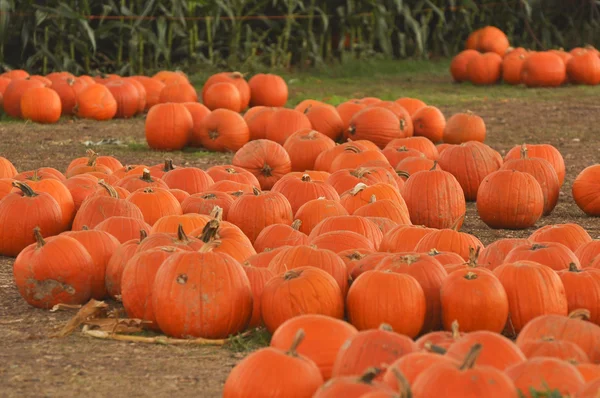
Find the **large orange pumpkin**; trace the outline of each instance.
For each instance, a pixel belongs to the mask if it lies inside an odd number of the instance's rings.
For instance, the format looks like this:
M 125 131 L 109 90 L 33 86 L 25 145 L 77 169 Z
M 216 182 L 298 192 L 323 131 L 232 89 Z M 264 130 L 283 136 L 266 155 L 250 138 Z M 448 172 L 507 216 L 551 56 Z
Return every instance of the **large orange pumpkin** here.
M 313 129 L 325 135 L 333 140 L 335 140 L 342 136 L 344 129 L 344 123 L 335 107 L 328 105 L 315 105 L 307 108 L 304 113 L 311 123 Z
M 203 102 L 206 103 L 206 98 L 208 90 L 212 85 L 219 83 L 229 83 L 235 86 L 239 92 L 240 102 L 240 111 L 244 110 L 249 106 L 251 92 L 249 85 L 244 78 L 244 75 L 239 72 L 221 72 L 211 76 L 204 84 L 202 92 Z
M 109 120 L 116 116 L 117 110 L 117 102 L 113 95 L 107 87 L 101 84 L 90 84 L 77 94 L 77 102 L 73 110 L 74 114 L 79 117 L 97 120 Z
M 502 57 L 495 53 L 489 52 L 481 55 L 472 57 L 469 61 L 467 67 L 467 73 L 471 82 L 476 85 L 491 85 L 497 83 L 501 77 L 502 71 Z
M 314 170 L 316 158 L 323 152 L 335 147 L 335 142 L 327 136 L 317 131 L 310 129 L 303 129 L 294 133 L 285 141 L 284 146 L 289 155 L 292 167 L 292 171 L 297 171 L 302 172 L 306 170 Z
M 142 84 L 146 93 L 146 100 L 144 110 L 148 110 L 155 105 L 159 103 L 159 99 L 160 93 L 165 86 L 165 84 L 160 80 L 145 76 L 132 76 L 132 79 L 136 80 Z
M 278 180 L 291 171 L 291 162 L 289 156 L 283 147 L 275 142 L 263 138 L 258 140 L 250 141 L 237 151 L 232 160 L 233 165 L 246 169 L 255 175 L 260 183 L 262 189 L 271 189 Z
M 421 238 L 415 248 L 415 252 L 428 252 L 434 249 L 444 252 L 453 252 L 459 254 L 466 262 L 469 258 L 470 250 L 476 249 L 479 247 L 483 248 L 484 246 L 478 238 L 467 233 L 459 232 L 454 229 L 442 229 L 432 231 Z
M 559 86 L 564 82 L 566 75 L 566 67 L 564 62 L 557 54 L 550 52 L 532 52 L 525 60 L 522 67 L 521 76 L 521 80 L 527 87 L 555 87 Z
M 203 119 L 197 136 L 196 137 L 204 148 L 214 151 L 227 152 L 229 151 L 234 152 L 240 149 L 249 141 L 250 137 L 248 127 L 242 116 L 235 112 L 227 109 L 216 109 Z
M 560 187 L 563 184 L 565 176 L 565 165 L 564 160 L 560 152 L 553 146 L 549 144 L 540 144 L 538 145 L 525 144 L 521 145 L 517 145 L 508 151 L 504 158 L 504 162 L 513 159 L 517 159 L 521 158 L 521 152 L 524 146 L 527 151 L 529 157 L 534 158 L 542 158 L 548 161 L 554 168 L 558 176 Z
M 461 360 L 470 350 L 476 344 L 482 344 L 482 351 L 478 358 L 478 364 L 496 368 L 500 370 L 504 370 L 513 365 L 522 363 L 527 359 L 521 351 L 510 339 L 498 333 L 482 330 L 464 334 L 453 342 L 448 349 L 445 355 L 456 360 Z
M 482 52 L 491 52 L 495 53 L 500 56 L 504 56 L 504 55 L 509 47 L 509 42 L 507 37 L 505 33 L 501 30 L 496 27 L 492 26 L 486 26 L 480 30 L 480 31 L 477 35 L 477 49 Z
M 449 118 L 446 124 L 443 135 L 443 140 L 445 143 L 456 144 L 460 144 L 469 141 L 475 141 L 484 142 L 486 137 L 486 128 L 484 120 L 479 116 L 471 112 L 467 112 L 465 113 L 457 113 Z
M 134 84 L 123 79 L 118 80 L 114 79 L 109 81 L 104 84 L 110 91 L 117 103 L 117 111 L 114 117 L 123 118 L 129 118 L 140 112 L 140 95 Z
M 435 143 L 442 140 L 446 124 L 446 120 L 442 112 L 437 108 L 433 106 L 425 106 L 416 111 L 412 116 L 414 131 L 414 136 L 422 136 L 427 138 L 431 141 Z
M 72 115 L 74 111 L 74 108 L 77 102 L 77 96 L 88 84 L 83 80 L 76 78 L 65 78 L 67 79 L 54 80 L 50 88 L 56 92 L 59 95 L 61 103 L 61 115 Z
M 167 150 L 171 150 L 182 149 L 190 140 L 193 125 L 193 121 L 191 115 L 184 105 L 175 103 L 166 103 L 164 104 L 158 104 L 151 108 L 146 118 L 145 125 L 145 133 L 148 144 L 152 149 Z
M 522 77 L 521 77 L 523 66 L 528 55 L 515 51 L 513 51 L 504 57 L 502 63 L 502 78 L 503 82 L 513 85 L 519 85 L 522 81 Z
M 275 183 L 271 189 L 272 192 L 279 192 L 287 198 L 291 206 L 293 214 L 297 212 L 301 206 L 311 200 L 317 199 L 321 197 L 339 202 L 339 195 L 332 186 L 321 181 L 313 181 L 307 173 L 299 177 L 292 177 L 286 176 Z
M 251 94 L 250 99 L 251 106 L 283 107 L 286 103 L 288 98 L 288 88 L 284 79 L 277 75 L 271 74 L 256 74 L 248 82 Z
M 504 263 L 511 263 L 519 261 L 533 261 L 549 267 L 556 271 L 567 270 L 573 265 L 576 269 L 581 269 L 579 261 L 573 252 L 563 244 L 555 242 L 546 242 L 544 243 L 523 244 L 513 248 L 504 259 Z
M 467 66 L 470 60 L 474 57 L 479 56 L 479 52 L 475 50 L 471 49 L 466 49 L 455 56 L 452 60 L 450 66 L 450 72 L 455 82 L 461 82 L 469 80 L 469 76 L 467 70 Z
M 595 85 L 600 84 L 600 56 L 592 51 L 585 51 L 583 52 L 577 53 L 568 61 L 567 70 L 569 78 L 572 82 L 580 84 Z
M 133 239 L 117 247 L 110 258 L 106 266 L 105 279 L 105 283 L 106 291 L 110 297 L 116 298 L 115 297 L 121 294 L 121 279 L 123 271 L 127 263 L 135 254 L 141 242 L 147 237 L 147 232 L 141 230 L 139 239 Z
M 583 227 L 578 224 L 572 223 L 566 223 L 564 224 L 553 224 L 547 225 L 538 229 L 531 234 L 528 239 L 533 242 L 541 243 L 548 242 L 556 242 L 561 243 L 568 247 L 571 251 L 576 252 L 580 246 L 593 240 L 587 231 Z
M 224 109 L 239 113 L 242 109 L 242 99 L 239 91 L 234 84 L 226 82 L 219 82 L 212 84 L 205 90 L 203 88 L 203 102 L 206 107 L 211 110 Z
M 600 216 L 600 163 L 586 168 L 578 174 L 572 186 L 572 191 L 573 197 L 577 205 L 582 211 L 591 216 Z
M 45 87 L 45 84 L 38 80 L 34 79 L 25 78 L 23 79 L 13 79 L 8 85 L 5 90 L 2 98 L 3 102 L 4 112 L 9 116 L 16 118 L 23 118 L 21 107 L 21 100 L 23 96 L 29 89 L 36 88 L 41 88 Z
M 600 326 L 600 269 L 590 268 L 579 270 L 575 263 L 571 263 L 568 269 L 564 270 L 558 272 L 565 289 L 568 305 L 569 312 L 584 308 L 590 311 L 590 321 Z
M 166 83 L 166 85 L 161 91 L 159 95 L 159 103 L 166 103 L 171 102 L 178 103 L 193 102 L 197 102 L 198 98 L 196 90 L 192 85 L 186 82 L 182 81 L 177 81 L 170 83 Z
M 392 140 L 396 138 L 403 138 L 408 136 L 408 124 L 402 120 L 402 122 L 391 110 L 381 107 L 367 107 L 354 115 L 350 121 L 348 130 L 344 132 L 344 137 L 348 139 L 357 140 L 367 140 L 371 141 L 381 148 L 383 148 Z

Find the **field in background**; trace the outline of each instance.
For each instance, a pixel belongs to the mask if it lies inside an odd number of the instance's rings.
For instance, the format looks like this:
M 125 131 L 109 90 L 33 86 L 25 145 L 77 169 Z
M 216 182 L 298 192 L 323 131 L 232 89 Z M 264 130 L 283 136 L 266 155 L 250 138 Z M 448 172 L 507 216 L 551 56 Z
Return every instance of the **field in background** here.
M 62 340 L 48 339 L 49 335 L 74 314 L 69 312 L 52 313 L 30 307 L 19 297 L 12 280 L 12 259 L 0 258 L 0 396 L 34 396 L 165 396 L 169 395 L 186 396 L 200 393 L 202 397 L 218 397 L 231 367 L 250 350 L 267 343 L 268 336 L 258 332 L 247 338 L 235 338 L 227 348 L 161 346 L 100 341 L 74 334 Z M 524 143 L 548 143 L 556 146 L 565 158 L 567 177 L 561 192 L 559 204 L 551 216 L 542 219 L 537 226 L 568 221 L 582 224 L 594 238 L 600 238 L 599 221 L 586 217 L 575 205 L 570 194 L 572 181 L 582 169 L 600 160 L 600 138 L 597 127 L 600 110 L 597 88 L 570 86 L 554 89 L 528 89 L 508 86 L 480 87 L 452 84 L 447 70 L 448 62 L 406 62 L 378 61 L 373 63 L 350 63 L 305 74 L 284 75 L 290 87 L 290 106 L 308 97 L 336 104 L 355 97 L 374 96 L 384 99 L 395 99 L 402 96 L 417 97 L 440 108 L 447 116 L 469 109 L 483 117 L 488 129 L 488 144 L 503 154 L 514 145 Z M 113 142 L 108 145 L 92 145 L 94 151 L 118 157 L 124 164 L 156 164 L 168 156 L 178 165 L 191 165 L 203 168 L 229 162 L 232 154 L 217 154 L 194 149 L 165 154 L 150 151 L 145 143 L 143 117 L 130 120 L 116 120 L 102 123 L 85 120 L 63 119 L 58 125 L 44 126 L 20 121 L 4 120 L 0 123 L 0 155 L 8 157 L 20 171 L 49 165 L 63 170 L 74 157 L 82 156 L 87 148 L 84 143 Z M 477 218 L 474 205 L 470 203 L 463 231 L 475 234 L 486 244 L 498 238 L 527 236 L 531 231 L 492 231 Z M 208 74 L 192 76 L 191 80 L 199 89 Z

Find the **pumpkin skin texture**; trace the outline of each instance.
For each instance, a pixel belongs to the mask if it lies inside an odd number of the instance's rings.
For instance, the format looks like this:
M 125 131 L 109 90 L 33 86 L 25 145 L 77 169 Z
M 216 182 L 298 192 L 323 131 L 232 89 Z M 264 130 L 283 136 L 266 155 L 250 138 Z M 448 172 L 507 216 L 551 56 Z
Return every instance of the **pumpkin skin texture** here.
M 147 111 L 155 105 L 159 103 L 160 91 L 164 88 L 165 84 L 159 80 L 155 79 L 145 76 L 132 76 L 131 79 L 138 81 L 143 87 L 146 93 L 146 100 L 144 110 Z
M 250 140 L 250 135 L 247 124 L 239 114 L 227 109 L 217 109 L 205 117 L 202 122 L 200 129 L 199 139 L 202 146 L 212 151 L 229 152 L 227 151 L 235 152 L 245 145 Z
M 572 188 L 572 195 L 578 207 L 585 213 L 590 216 L 600 217 L 600 164 L 596 164 L 588 167 L 579 173 L 574 182 Z
M 362 330 L 375 328 L 382 323 L 390 324 L 396 332 L 413 338 L 418 335 L 424 324 L 427 306 L 423 289 L 417 280 L 410 275 L 386 271 L 373 270 L 363 273 L 351 286 L 346 300 L 347 306 L 348 319 L 358 330 Z
M 344 304 L 341 291 L 335 279 L 325 271 L 314 267 L 307 266 L 297 268 L 276 276 L 265 284 L 261 301 L 261 311 L 266 328 L 272 333 L 287 320 L 303 314 L 319 314 L 333 317 L 341 320 L 344 315 Z
M 15 79 L 10 82 L 3 93 L 3 102 L 4 112 L 8 115 L 14 118 L 22 118 L 21 101 L 22 97 L 29 89 L 45 87 L 44 83 L 38 80 L 24 78 L 26 79 Z
M 316 364 L 308 358 L 298 354 L 297 348 L 302 346 L 303 331 L 301 330 L 292 344 L 286 348 L 287 352 L 273 347 L 263 348 L 247 356 L 234 367 L 226 380 L 223 392 L 223 398 L 261 398 L 270 396 L 285 397 L 311 398 L 323 383 L 321 372 Z
M 593 264 L 596 259 L 600 256 L 600 240 L 594 240 L 581 245 L 575 252 L 575 254 L 578 258 L 582 267 L 585 268 Z
M 596 364 L 586 363 L 581 363 L 575 365 L 587 384 L 586 386 L 593 383 L 589 383 L 593 381 L 598 387 L 594 390 L 594 394 L 588 397 L 594 398 L 597 392 L 600 388 L 600 365 Z M 588 395 L 583 394 L 584 397 L 587 398 Z
M 504 83 L 513 85 L 517 85 L 521 83 L 521 76 L 523 65 L 528 55 L 518 52 L 514 51 L 509 54 L 503 58 L 502 67 L 502 79 Z
M 350 121 L 349 128 L 344 132 L 344 137 L 353 141 L 360 140 L 369 140 L 374 143 L 380 148 L 384 148 L 391 140 L 408 136 L 408 129 L 407 125 L 404 121 L 400 121 L 396 115 L 391 110 L 381 107 L 368 107 L 354 115 Z
M 248 107 L 250 99 L 250 88 L 243 75 L 239 72 L 221 72 L 211 76 L 204 84 L 202 92 L 203 102 L 206 102 L 206 97 L 208 89 L 213 85 L 219 83 L 229 83 L 235 86 L 239 92 L 240 100 L 240 111 L 244 110 Z
M 208 189 L 208 187 L 214 183 L 213 179 L 203 170 L 193 167 L 179 167 L 170 171 L 163 175 L 162 180 L 167 184 L 170 189 L 180 189 L 187 192 L 191 195 L 202 192 Z
M 585 229 L 579 225 L 574 223 L 567 223 L 565 224 L 557 224 L 547 225 L 538 229 L 531 234 L 528 239 L 533 242 L 537 242 L 541 243 L 548 242 L 556 242 L 561 243 L 568 247 L 571 251 L 576 252 L 580 246 L 593 240 Z
M 524 244 L 514 248 L 507 255 L 504 260 L 505 263 L 511 263 L 519 261 L 533 261 L 549 267 L 557 271 L 566 270 L 570 268 L 571 264 L 576 269 L 581 268 L 579 261 L 573 252 L 569 248 L 562 244 L 553 242 L 544 243 Z
M 272 271 L 265 267 L 257 267 L 249 265 L 248 260 L 242 264 L 245 272 L 249 280 L 252 292 L 253 300 L 253 304 L 252 315 L 249 323 L 246 329 L 252 329 L 263 325 L 261 310 L 261 299 L 264 286 L 269 280 L 275 276 L 275 275 Z
M 509 367 L 524 362 L 527 358 L 514 343 L 509 339 L 497 333 L 488 331 L 477 331 L 465 334 L 453 342 L 445 355 L 458 361 L 464 358 L 474 344 L 481 344 L 483 348 L 478 358 L 479 365 L 491 366 L 499 370 L 503 371 Z
M 458 113 L 451 116 L 447 121 L 443 135 L 443 141 L 446 143 L 455 144 L 459 144 L 470 141 L 475 141 L 484 142 L 486 137 L 486 128 L 484 120 L 479 116 L 470 112 L 466 113 Z
M 300 229 L 299 230 L 307 235 L 323 220 L 330 217 L 348 215 L 347 211 L 338 201 L 331 199 L 320 198 L 311 200 L 302 205 L 297 211 L 294 218 L 301 221 Z
M 329 176 L 326 181 L 329 185 L 333 186 L 340 195 L 362 183 L 369 186 L 379 183 L 385 183 L 390 185 L 395 188 L 398 188 L 398 184 L 392 172 L 386 168 L 380 167 L 360 167 L 354 170 L 347 169 L 336 171 Z M 379 195 L 377 198 L 382 199 Z
M 544 209 L 544 195 L 541 187 L 535 178 L 530 174 L 512 170 L 499 170 L 485 177 L 480 186 L 477 195 L 477 210 L 482 221 L 492 228 L 497 229 L 524 229 L 533 226 L 542 216 Z
M 589 363 L 589 359 L 584 351 L 576 344 L 570 341 L 556 340 L 550 337 L 537 340 L 526 340 L 518 346 L 528 359 L 539 357 L 551 357 L 556 358 L 573 363 Z
M 250 140 L 266 139 L 266 129 L 269 121 L 272 116 L 277 108 L 268 107 L 260 106 L 255 107 L 251 108 L 245 113 L 244 118 L 248 126 L 250 134 Z
M 339 104 L 336 108 L 337 112 L 341 119 L 343 124 L 343 132 L 346 132 L 350 126 L 350 122 L 354 115 L 355 115 L 362 110 L 367 107 L 367 105 L 357 100 L 350 100 Z
M 17 175 L 17 171 L 13 164 L 7 159 L 3 157 L 0 156 L 0 178 L 4 179 L 5 178 L 12 178 L 16 176 Z
M 208 116 L 211 112 L 207 107 L 202 104 L 194 102 L 185 102 L 181 104 L 188 110 L 192 119 L 192 126 L 190 138 L 189 142 L 190 146 L 197 147 L 201 147 L 201 137 L 204 119 Z
M 564 287 L 558 275 L 550 268 L 541 264 L 530 261 L 520 261 L 515 263 L 505 263 L 493 271 L 503 285 L 508 297 L 509 309 L 509 319 L 507 323 L 507 332 L 514 334 L 519 333 L 529 321 L 540 315 L 549 314 L 567 315 L 568 305 Z
M 120 80 L 114 80 L 106 82 L 105 85 L 113 95 L 117 103 L 117 112 L 115 117 L 122 118 L 130 118 L 140 111 L 140 95 L 134 84 L 126 80 L 122 79 Z
M 463 364 L 458 364 L 450 362 L 440 362 L 422 372 L 415 380 L 411 387 L 413 397 L 418 398 L 441 396 L 452 398 L 478 398 L 483 396 L 496 398 L 509 397 L 515 398 L 519 396 L 515 387 L 511 380 L 501 371 L 492 367 L 481 365 L 480 355 L 482 348 L 482 344 L 474 344 L 471 349 L 460 360 Z M 446 380 L 443 384 L 440 380 Z
M 355 375 L 335 377 L 324 384 L 318 389 L 313 398 L 328 398 L 345 397 L 349 398 L 374 397 L 385 397 L 396 396 L 396 392 L 391 389 L 385 384 L 380 381 L 374 381 L 374 378 L 381 374 L 381 369 L 373 367 L 368 369 L 360 376 Z
M 498 170 L 502 165 L 502 160 L 498 153 L 483 143 L 473 141 L 457 145 L 451 145 L 441 153 L 438 161 L 441 168 L 455 176 L 463 190 L 466 201 L 476 201 L 479 188 L 486 176 Z
M 595 85 L 600 84 L 600 57 L 598 54 L 591 51 L 587 51 L 575 54 L 568 62 L 567 67 L 568 76 L 571 81 L 578 84 Z
M 224 180 L 238 182 L 238 183 L 247 184 L 259 188 L 260 184 L 254 175 L 248 171 L 240 167 L 235 166 L 231 165 L 218 165 L 210 168 L 206 170 L 207 173 L 215 182 L 219 182 Z
M 382 381 L 395 390 L 400 388 L 397 378 L 394 373 L 394 370 L 399 371 L 406 379 L 409 385 L 413 385 L 418 376 L 430 368 L 439 364 L 446 364 L 458 366 L 458 362 L 443 355 L 424 351 L 420 351 L 407 354 L 403 356 L 389 366 L 385 372 Z
M 444 130 L 446 126 L 446 120 L 442 112 L 437 108 L 433 106 L 426 106 L 416 111 L 412 116 L 414 131 L 414 136 L 422 136 L 427 138 L 434 143 L 442 141 Z
M 521 153 L 524 146 L 530 158 L 542 158 L 548 161 L 554 168 L 558 177 L 560 186 L 562 186 L 564 182 L 566 172 L 565 171 L 565 165 L 564 160 L 560 152 L 556 148 L 551 145 L 547 144 L 531 145 L 533 144 L 525 144 L 521 145 L 514 146 L 505 156 L 504 161 L 512 159 L 517 159 L 521 158 Z
M 493 53 L 487 53 L 473 57 L 470 59 L 467 65 L 467 73 L 471 82 L 476 85 L 492 85 L 497 83 L 501 77 L 502 71 L 502 58 L 500 55 Z
M 590 322 L 600 325 L 600 269 L 590 268 L 579 270 L 575 264 L 571 263 L 568 269 L 557 272 L 564 285 L 568 304 L 568 311 L 572 312 L 578 309 L 583 308 L 590 311 Z
M 596 398 L 599 390 L 600 390 L 600 379 L 597 379 L 590 381 L 581 388 L 576 396 L 578 397 L 576 398 Z
M 194 102 L 198 102 L 198 98 L 197 93 L 194 87 L 190 84 L 186 82 L 182 81 L 177 81 L 179 82 L 166 83 L 166 85 L 161 91 L 159 95 L 159 103 L 177 103 Z
M 364 217 L 353 215 L 347 216 L 338 216 L 327 218 L 316 225 L 309 236 L 309 240 L 313 240 L 326 233 L 336 231 L 350 231 L 355 232 L 369 239 L 372 243 L 374 247 L 378 247 L 382 239 L 383 235 L 381 231 L 375 223 Z
M 147 237 L 147 233 L 144 231 L 140 231 L 140 239 L 133 239 L 123 244 L 119 245 L 110 258 L 106 266 L 105 281 L 106 290 L 109 296 L 113 298 L 121 294 L 121 279 L 123 271 L 128 261 L 132 258 L 142 241 Z
M 509 42 L 507 37 L 505 33 L 501 30 L 496 27 L 492 26 L 486 26 L 480 30 L 477 36 L 477 49 L 482 52 L 491 52 L 495 53 L 500 56 L 504 56 L 504 55 L 509 47 Z
M 312 124 L 305 114 L 292 109 L 280 108 L 275 110 L 270 117 L 266 127 L 266 139 L 274 141 L 282 146 L 290 136 L 301 129 L 308 129 L 312 128 Z
M 422 225 L 432 228 L 450 228 L 466 213 L 465 195 L 457 179 L 450 173 L 440 170 L 419 171 L 408 178 L 401 191 L 410 215 L 411 222 L 416 225 Z M 462 223 L 462 219 L 457 226 L 459 229 Z
M 399 358 L 410 353 L 417 351 L 417 345 L 409 338 L 393 331 L 389 325 L 383 324 L 377 329 L 372 329 L 361 331 L 348 339 L 342 346 L 337 355 L 332 372 L 332 377 L 356 375 L 362 374 L 371 367 L 386 364 L 391 364 Z M 383 380 L 383 373 L 376 376 L 376 380 Z
M 467 70 L 467 66 L 470 60 L 475 57 L 480 55 L 478 51 L 470 49 L 468 49 L 461 52 L 454 57 L 450 65 L 450 72 L 455 82 L 459 83 L 465 81 L 469 81 L 469 76 Z
M 34 192 L 27 184 L 15 181 L 11 184 L 20 190 L 20 193 L 14 192 L 7 195 L 0 201 L 0 225 L 7 226 L 12 225 L 12 228 L 0 228 L 0 255 L 15 257 L 24 249 L 37 241 L 32 231 L 39 226 L 41 237 L 55 236 L 64 230 L 64 223 L 60 206 L 53 196 L 45 192 Z
M 343 135 L 344 128 L 344 124 L 335 107 L 327 104 L 319 105 L 309 106 L 304 112 L 311 123 L 313 129 L 325 135 L 331 139 L 336 140 Z
M 440 230 L 435 230 L 421 238 L 415 248 L 415 252 L 428 252 L 434 249 L 444 252 L 453 252 L 459 254 L 466 262 L 469 258 L 470 248 L 475 250 L 479 247 L 484 249 L 484 246 L 479 239 L 472 235 L 459 232 L 453 229 L 442 229 Z
M 297 171 L 301 172 L 314 169 L 316 159 L 320 153 L 335 147 L 335 143 L 332 139 L 317 131 L 310 129 L 303 129 L 292 134 L 284 143 L 284 148 L 288 153 L 291 161 L 292 171 Z
M 273 224 L 262 230 L 255 241 L 254 246 L 257 252 L 261 252 L 283 246 L 293 246 L 304 245 L 308 243 L 308 236 L 298 230 L 300 223 L 299 221 L 295 220 L 291 226 L 286 224 Z
M 156 275 L 152 290 L 152 303 L 158 325 L 165 334 L 178 337 L 190 336 L 217 339 L 226 337 L 244 330 L 251 318 L 252 306 L 252 293 L 248 279 L 241 265 L 230 256 L 224 253 L 213 253 L 213 244 L 207 244 L 197 252 L 187 252 L 176 253 L 163 262 Z M 186 303 L 172 308 L 168 304 L 180 303 Z
M 205 243 L 196 238 L 187 236 L 182 225 L 180 225 L 176 233 L 156 233 L 149 236 L 139 243 L 136 250 L 137 253 L 166 246 L 176 248 L 181 250 L 194 251 L 200 250 Z
M 270 346 L 279 349 L 284 349 L 291 346 L 294 338 L 299 330 L 303 330 L 306 336 L 302 343 L 298 348 L 298 353 L 313 361 L 318 366 L 325 381 L 331 378 L 332 369 L 339 350 L 346 341 L 358 333 L 357 329 L 350 324 L 341 320 L 326 316 L 317 314 L 308 314 L 295 317 L 283 323 L 274 333 L 271 340 Z
M 77 96 L 77 102 L 73 110 L 76 116 L 83 118 L 96 120 L 100 121 L 112 119 L 117 113 L 117 102 L 108 88 L 101 84 L 92 84 L 83 89 Z
M 275 183 L 271 189 L 272 192 L 279 192 L 287 198 L 294 214 L 298 211 L 300 207 L 309 201 L 322 197 L 329 200 L 339 201 L 339 196 L 333 187 L 321 181 L 313 181 L 308 174 L 304 174 L 299 177 L 301 178 L 286 176 Z
M 478 258 L 478 264 L 488 269 L 492 270 L 503 264 L 506 257 L 511 250 L 521 245 L 528 244 L 530 243 L 527 239 L 517 238 L 507 238 L 503 239 L 500 239 L 492 243 L 483 249 L 482 249 Z
M 251 93 L 250 102 L 251 106 L 283 107 L 286 103 L 288 98 L 288 89 L 287 84 L 284 79 L 277 75 L 269 74 L 257 74 L 248 81 Z
M 524 61 L 521 73 L 521 81 L 528 87 L 556 87 L 562 85 L 566 77 L 566 67 L 564 62 L 557 54 L 550 52 L 532 52 Z
M 340 195 L 340 202 L 346 209 L 349 213 L 353 213 L 358 209 L 363 206 L 370 203 L 373 195 L 380 200 L 385 200 L 385 199 L 393 201 L 400 206 L 403 213 L 409 213 L 405 202 L 397 188 L 390 184 L 384 183 L 378 183 L 368 186 L 363 183 L 359 183 L 353 188 Z
M 143 214 L 145 222 L 152 226 L 162 217 L 172 215 L 182 215 L 183 213 L 182 206 L 173 194 L 168 189 L 158 188 L 143 188 L 135 191 L 128 196 L 126 200 L 136 205 Z
M 234 201 L 233 197 L 227 193 L 218 191 L 204 191 L 206 192 L 192 195 L 184 200 L 180 206 L 182 210 L 183 214 L 194 213 L 210 215 L 216 205 L 223 209 L 223 219 L 227 220 L 228 211 L 231 205 Z
M 35 87 L 27 90 L 21 98 L 21 112 L 24 119 L 39 123 L 56 123 L 60 118 L 61 112 L 62 110 L 60 98 L 54 90 L 46 87 Z
M 249 171 L 257 177 L 262 189 L 271 189 L 275 183 L 285 175 L 291 171 L 291 161 L 288 154 L 283 147 L 275 142 L 264 139 L 251 141 L 238 150 L 234 156 L 232 162 L 234 166 L 241 167 Z
M 416 111 L 428 105 L 420 99 L 407 97 L 403 97 L 396 100 L 394 101 L 397 103 L 407 110 L 407 111 L 410 115 L 412 117 Z
M 116 216 L 112 216 L 97 224 L 93 230 L 104 231 L 114 236 L 120 243 L 124 243 L 136 237 L 139 233 L 142 230 L 149 234 L 152 227 L 149 225 L 142 219 L 130 217 Z
M 532 358 L 523 363 L 512 366 L 505 371 L 506 375 L 511 378 L 517 388 L 526 398 L 535 397 L 529 390 L 532 389 L 539 391 L 550 391 L 557 390 L 566 396 L 574 396 L 584 386 L 585 382 L 582 376 L 573 365 L 565 361 L 555 358 Z
M 239 91 L 235 85 L 225 82 L 220 82 L 211 85 L 202 93 L 204 105 L 211 110 L 223 109 L 238 113 L 242 111 L 242 99 Z
M 150 109 L 146 118 L 145 127 L 146 140 L 150 148 L 160 150 L 173 150 L 182 149 L 190 141 L 193 123 L 190 113 L 184 105 L 175 103 L 166 103 L 164 104 L 158 104 Z
M 92 277 L 94 266 L 93 259 L 82 244 L 74 239 L 67 236 L 57 236 L 49 238 L 45 241 L 37 227 L 33 232 L 36 242 L 25 248 L 15 260 L 13 271 L 14 280 L 20 294 L 30 305 L 40 308 L 48 309 L 59 303 L 70 304 L 85 304 L 91 296 L 92 288 Z
M 508 299 L 505 291 L 501 283 L 496 276 L 488 272 L 483 272 L 476 269 L 470 270 L 458 270 L 450 273 L 441 285 L 440 296 L 444 330 L 451 330 L 452 321 L 458 321 L 462 330 L 466 332 L 481 330 L 488 330 L 494 332 L 501 333 L 505 326 L 508 316 Z

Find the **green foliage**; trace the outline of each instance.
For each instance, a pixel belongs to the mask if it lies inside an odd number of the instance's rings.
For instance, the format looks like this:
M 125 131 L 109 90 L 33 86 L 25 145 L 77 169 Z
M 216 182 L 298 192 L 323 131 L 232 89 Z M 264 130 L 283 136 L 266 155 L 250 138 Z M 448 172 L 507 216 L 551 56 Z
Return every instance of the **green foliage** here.
M 513 44 L 538 49 L 562 46 L 566 48 L 586 44 L 600 45 L 600 6 L 596 0 L 283 0 L 49 0 L 41 2 L 33 0 L 0 0 L 0 66 L 7 68 L 24 68 L 32 72 L 45 73 L 55 70 L 66 70 L 78 73 L 93 73 L 98 70 L 127 74 L 149 73 L 161 69 L 181 68 L 194 72 L 217 68 L 234 68 L 250 72 L 267 68 L 302 69 L 344 62 L 349 59 L 370 59 L 377 57 L 392 59 L 408 57 L 426 59 L 440 55 L 449 56 L 462 49 L 466 38 L 473 29 L 492 24 L 506 31 Z
M 256 350 L 268 346 L 270 342 L 270 334 L 263 328 L 258 328 L 247 332 L 230 337 L 229 341 L 225 347 L 234 352 L 244 353 Z

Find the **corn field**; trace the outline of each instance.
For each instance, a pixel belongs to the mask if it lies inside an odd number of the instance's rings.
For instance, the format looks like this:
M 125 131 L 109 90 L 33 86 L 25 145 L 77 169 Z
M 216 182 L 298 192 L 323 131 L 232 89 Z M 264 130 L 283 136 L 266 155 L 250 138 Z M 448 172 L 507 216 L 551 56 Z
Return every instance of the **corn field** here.
M 500 27 L 508 34 L 512 44 L 537 49 L 574 46 L 584 44 L 600 45 L 600 0 L 590 0 L 269 0 L 67 0 L 0 0 L 0 65 L 5 69 L 22 68 L 39 74 L 62 69 L 74 73 L 115 72 L 123 75 L 147 73 L 159 69 L 184 68 L 191 71 L 206 68 L 233 68 L 250 71 L 262 68 L 304 68 L 351 58 L 371 58 L 375 56 L 391 58 L 449 56 L 462 49 L 464 41 L 471 30 L 490 24 Z

